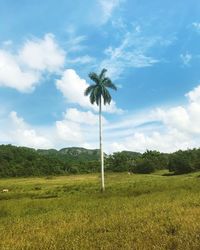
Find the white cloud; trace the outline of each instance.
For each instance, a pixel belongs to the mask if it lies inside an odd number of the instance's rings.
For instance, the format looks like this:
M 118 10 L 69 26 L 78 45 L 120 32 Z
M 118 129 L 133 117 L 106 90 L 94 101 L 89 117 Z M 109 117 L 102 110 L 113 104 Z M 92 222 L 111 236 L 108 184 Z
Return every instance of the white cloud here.
M 106 134 L 105 138 L 108 138 L 107 145 L 107 151 L 116 151 L 117 148 L 122 148 L 128 150 L 139 151 L 143 152 L 147 149 L 156 150 L 167 152 L 171 152 L 180 149 L 184 149 L 196 147 L 200 147 L 200 85 L 186 94 L 188 101 L 187 105 L 183 106 L 177 106 L 169 108 L 159 108 L 142 113 L 140 115 L 131 117 L 120 123 L 112 125 L 109 124 L 106 129 Z M 112 131 L 110 138 L 109 136 L 109 132 Z M 118 136 L 118 140 L 116 140 L 117 134 Z
M 190 102 L 195 102 L 200 103 L 200 85 L 198 86 L 191 91 L 186 94 L 186 98 L 187 96 Z
M 66 69 L 63 73 L 62 77 L 56 81 L 56 85 L 58 90 L 60 90 L 66 99 L 69 103 L 77 104 L 82 107 L 85 108 L 94 109 L 92 110 L 98 111 L 98 107 L 95 105 L 91 105 L 91 104 L 88 97 L 83 95 L 85 90 L 89 85 L 85 80 L 79 77 L 75 71 L 76 70 L 70 69 Z M 111 113 L 121 113 L 122 111 L 123 110 L 117 108 L 115 102 L 113 101 L 112 100 L 110 105 L 103 106 L 103 111 Z
M 70 146 L 71 145 L 80 146 L 86 144 L 96 144 L 98 133 L 98 115 L 96 115 L 90 111 L 86 112 L 73 108 L 69 109 L 67 109 L 65 113 L 63 115 L 63 119 L 59 121 L 56 121 L 55 125 L 56 127 L 56 132 L 59 140 L 61 140 Z M 104 117 L 103 121 L 105 125 L 106 121 Z
M 84 92 L 87 87 L 89 86 L 87 82 L 83 79 L 81 79 L 73 69 L 68 69 L 64 71 L 62 76 L 61 79 L 57 80 L 56 83 L 57 88 L 60 90 L 69 103 L 73 103 L 78 104 L 83 107 L 90 107 L 90 104 L 89 99 L 84 96 Z
M 23 69 L 19 63 L 17 58 L 8 52 L 1 50 L 0 51 L 0 86 L 14 88 L 21 92 L 29 92 L 34 89 L 35 85 L 39 82 L 40 76 L 39 72 L 33 72 L 32 70 L 28 69 Z
M 71 34 L 70 32 L 70 36 L 66 44 L 67 49 L 67 53 L 77 52 L 81 51 L 86 48 L 86 46 L 82 44 L 86 39 L 86 36 L 76 36 L 74 32 L 74 30 Z
M 122 114 L 124 113 L 124 110 L 117 107 L 116 103 L 113 99 L 110 104 L 111 105 L 105 105 L 102 107 L 102 111 L 105 112 L 109 113 Z M 99 108 L 95 106 L 95 109 L 93 110 L 97 111 L 98 109 Z
M 15 111 L 12 111 L 9 115 L 9 116 L 6 120 L 7 126 L 1 129 L 2 136 L 1 139 L 4 138 L 4 140 L 10 143 L 17 145 L 30 147 L 39 148 L 49 148 L 53 146 L 50 140 L 46 138 L 39 133 L 29 125 L 25 122 L 23 118 L 19 117 Z
M 27 122 L 14 111 L 13 111 L 8 114 L 3 111 L 0 115 L 0 143 L 8 144 L 9 143 L 20 146 L 24 146 L 36 148 L 56 148 L 58 149 L 69 146 L 77 146 L 90 145 L 91 148 L 95 148 L 99 144 L 96 144 L 98 136 L 98 116 L 89 111 L 90 112 L 84 112 L 77 109 L 68 109 L 63 115 L 63 119 L 56 121 L 52 125 L 48 126 L 41 126 L 39 127 L 28 124 Z M 104 123 L 107 123 L 103 117 Z
M 114 47 L 110 46 L 105 51 L 106 58 L 101 62 L 100 68 L 108 68 L 108 74 L 113 78 L 111 79 L 116 79 L 120 77 L 124 71 L 128 68 L 138 68 L 149 67 L 159 62 L 159 60 L 146 54 L 150 49 L 159 44 L 163 46 L 161 37 L 144 37 L 140 35 L 140 29 L 138 25 L 135 32 L 126 32 L 119 46 Z
M 188 66 L 189 65 L 191 60 L 192 60 L 192 55 L 191 54 L 187 52 L 188 53 L 182 54 L 180 54 L 180 58 L 185 66 Z
M 157 113 L 157 118 L 161 120 L 168 128 L 177 130 L 188 136 L 200 136 L 200 85 L 193 90 L 187 93 L 186 96 L 188 99 L 188 104 L 185 106 L 179 106 L 171 108 L 166 110 L 158 109 L 156 113 Z
M 188 137 L 176 130 L 171 130 L 167 132 L 166 133 L 154 131 L 149 135 L 141 132 L 135 132 L 132 136 L 126 137 L 123 141 L 116 143 L 111 143 L 110 148 L 106 149 L 110 152 L 117 151 L 117 149 L 122 150 L 129 150 L 139 152 L 143 152 L 147 150 L 157 150 L 161 152 L 172 152 L 181 149 L 187 149 L 187 148 L 195 146 L 194 142 Z
M 77 110 L 79 109 L 74 108 L 70 108 L 69 110 L 68 108 L 64 116 L 64 118 L 69 120 L 80 124 L 97 125 L 99 120 L 99 116 L 95 114 L 90 111 L 85 111 L 87 112 L 81 111 Z M 107 122 L 103 116 L 102 119 L 102 120 L 104 124 Z
M 43 39 L 39 39 L 29 40 L 27 41 L 19 52 L 19 58 L 21 61 L 23 63 L 28 67 L 32 69 L 42 71 L 46 70 L 50 72 L 55 72 L 62 68 L 64 64 L 65 60 L 65 51 L 60 48 L 59 47 L 55 40 L 55 39 L 54 35 L 49 33 L 45 35 Z
M 114 10 L 123 2 L 125 1 L 121 0 L 98 0 L 98 2 L 101 8 L 102 14 L 101 19 L 101 23 L 104 24 L 110 19 Z
M 77 36 L 75 27 L 71 26 L 69 26 L 67 30 L 68 36 L 68 38 L 66 44 L 66 49 L 67 55 L 66 64 L 70 65 L 71 64 L 90 64 L 95 62 L 96 60 L 95 58 L 89 55 L 84 53 L 84 55 L 82 54 L 83 50 L 84 52 L 88 50 L 89 49 L 85 42 L 86 42 L 87 38 L 86 36 L 82 35 L 78 35 Z
M 144 111 L 129 117 L 125 116 L 120 117 L 120 121 L 116 122 L 107 122 L 104 118 L 103 134 L 104 148 L 106 152 L 110 152 L 122 150 L 127 150 L 144 152 L 146 149 L 157 150 L 165 152 L 172 152 L 179 149 L 186 149 L 200 146 L 200 86 L 198 86 L 186 94 L 188 102 L 185 106 L 181 105 L 169 108 L 158 108 Z M 82 111 L 76 108 L 70 108 L 63 114 L 63 118 L 57 121 L 49 127 L 35 127 L 26 123 L 23 118 L 18 116 L 16 112 L 11 112 L 8 117 L 4 109 L 0 115 L 0 134 L 1 142 L 12 143 L 18 145 L 23 145 L 38 148 L 48 148 L 53 147 L 58 148 L 70 146 L 87 146 L 91 148 L 98 148 L 98 115 L 90 111 Z
M 64 65 L 65 55 L 64 50 L 60 49 L 54 38 L 53 34 L 46 34 L 43 39 L 38 39 L 28 40 L 17 53 L 14 54 L 7 50 L 3 49 L 0 50 L 0 86 L 13 88 L 21 92 L 28 92 L 33 91 L 35 87 L 39 82 L 45 70 L 46 71 L 52 73 L 58 71 Z
M 84 141 L 83 136 L 80 125 L 74 122 L 73 122 L 66 120 L 61 120 L 63 121 L 58 121 L 56 122 L 56 126 L 58 137 L 62 140 L 66 141 L 68 143 L 83 143 Z
M 181 106 L 177 106 L 179 107 L 174 107 L 167 110 L 159 109 L 156 110 L 155 113 L 156 114 L 158 119 L 160 119 L 163 123 L 169 127 L 178 129 L 179 130 L 186 130 L 189 124 L 189 117 L 187 112 L 185 108 Z

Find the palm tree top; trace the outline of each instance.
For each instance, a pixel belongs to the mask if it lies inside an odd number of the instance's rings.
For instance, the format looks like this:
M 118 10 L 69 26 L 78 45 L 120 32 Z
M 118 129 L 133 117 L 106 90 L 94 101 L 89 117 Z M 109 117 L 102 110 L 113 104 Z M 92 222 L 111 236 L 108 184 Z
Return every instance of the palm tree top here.
M 98 106 L 100 104 L 101 100 L 101 98 L 103 98 L 104 104 L 110 104 L 112 98 L 108 90 L 108 88 L 115 90 L 117 90 L 117 88 L 114 83 L 113 83 L 109 77 L 106 77 L 107 68 L 106 70 L 105 68 L 99 73 L 101 74 L 98 74 L 94 72 L 89 73 L 89 78 L 95 83 L 89 86 L 88 86 L 84 93 L 87 97 L 89 94 L 90 98 L 90 101 L 93 105 L 95 102 Z

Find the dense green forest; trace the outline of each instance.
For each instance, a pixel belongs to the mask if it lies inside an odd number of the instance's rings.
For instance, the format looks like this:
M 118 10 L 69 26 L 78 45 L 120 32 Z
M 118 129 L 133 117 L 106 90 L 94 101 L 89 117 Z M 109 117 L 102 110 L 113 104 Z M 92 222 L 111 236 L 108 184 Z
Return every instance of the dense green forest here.
M 81 148 L 70 148 L 62 149 L 59 151 L 53 149 L 47 150 L 36 150 L 31 148 L 23 147 L 18 147 L 10 145 L 0 145 L 0 177 L 32 176 L 53 175 L 57 175 L 93 172 L 97 172 L 98 168 L 98 150 L 88 150 Z
M 92 150 L 75 147 L 58 150 L 53 149 L 47 150 L 37 150 L 25 147 L 18 147 L 10 145 L 0 145 L 0 177 L 34 176 L 63 175 L 68 174 L 87 173 L 98 172 L 100 168 L 99 165 L 99 150 Z M 147 151 L 143 154 L 129 151 L 116 152 L 111 155 L 105 155 L 105 170 L 112 172 L 122 172 L 126 171 L 136 173 L 151 173 L 157 170 L 164 169 L 168 169 L 173 174 L 182 174 L 200 170 L 200 149 L 192 149 L 184 151 L 180 150 L 174 153 L 169 154 L 161 153 L 157 151 Z

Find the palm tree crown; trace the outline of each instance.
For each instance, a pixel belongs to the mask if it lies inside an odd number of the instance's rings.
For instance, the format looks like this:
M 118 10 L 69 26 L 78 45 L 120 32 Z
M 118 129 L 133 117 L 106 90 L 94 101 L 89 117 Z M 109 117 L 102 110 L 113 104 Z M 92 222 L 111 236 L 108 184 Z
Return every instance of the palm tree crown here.
M 106 104 L 110 104 L 112 98 L 107 88 L 114 89 L 112 90 L 117 90 L 117 88 L 112 82 L 110 78 L 105 76 L 105 75 L 107 71 L 106 69 L 103 69 L 99 75 L 93 72 L 92 71 L 89 75 L 90 79 L 95 83 L 86 88 L 88 89 L 86 89 L 84 94 L 87 96 L 90 95 L 90 101 L 93 105 L 95 102 L 98 106 L 99 105 L 101 101 L 101 97 L 103 97 L 104 105 Z

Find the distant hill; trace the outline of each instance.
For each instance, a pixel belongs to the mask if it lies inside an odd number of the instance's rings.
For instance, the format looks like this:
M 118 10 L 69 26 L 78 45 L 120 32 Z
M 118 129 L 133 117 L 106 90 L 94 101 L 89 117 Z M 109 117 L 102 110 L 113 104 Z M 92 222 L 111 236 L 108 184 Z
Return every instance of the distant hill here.
M 142 154 L 138 152 L 128 151 L 122 151 L 121 153 L 127 154 L 126 155 L 134 158 L 135 157 L 141 156 Z
M 79 147 L 67 147 L 69 148 L 64 148 L 60 150 L 51 149 L 47 150 L 41 149 L 37 150 L 38 153 L 42 155 L 45 155 L 49 156 L 51 155 L 55 155 L 62 159 L 67 159 L 71 161 L 89 161 L 98 160 L 99 158 L 99 150 L 97 149 L 87 149 Z

